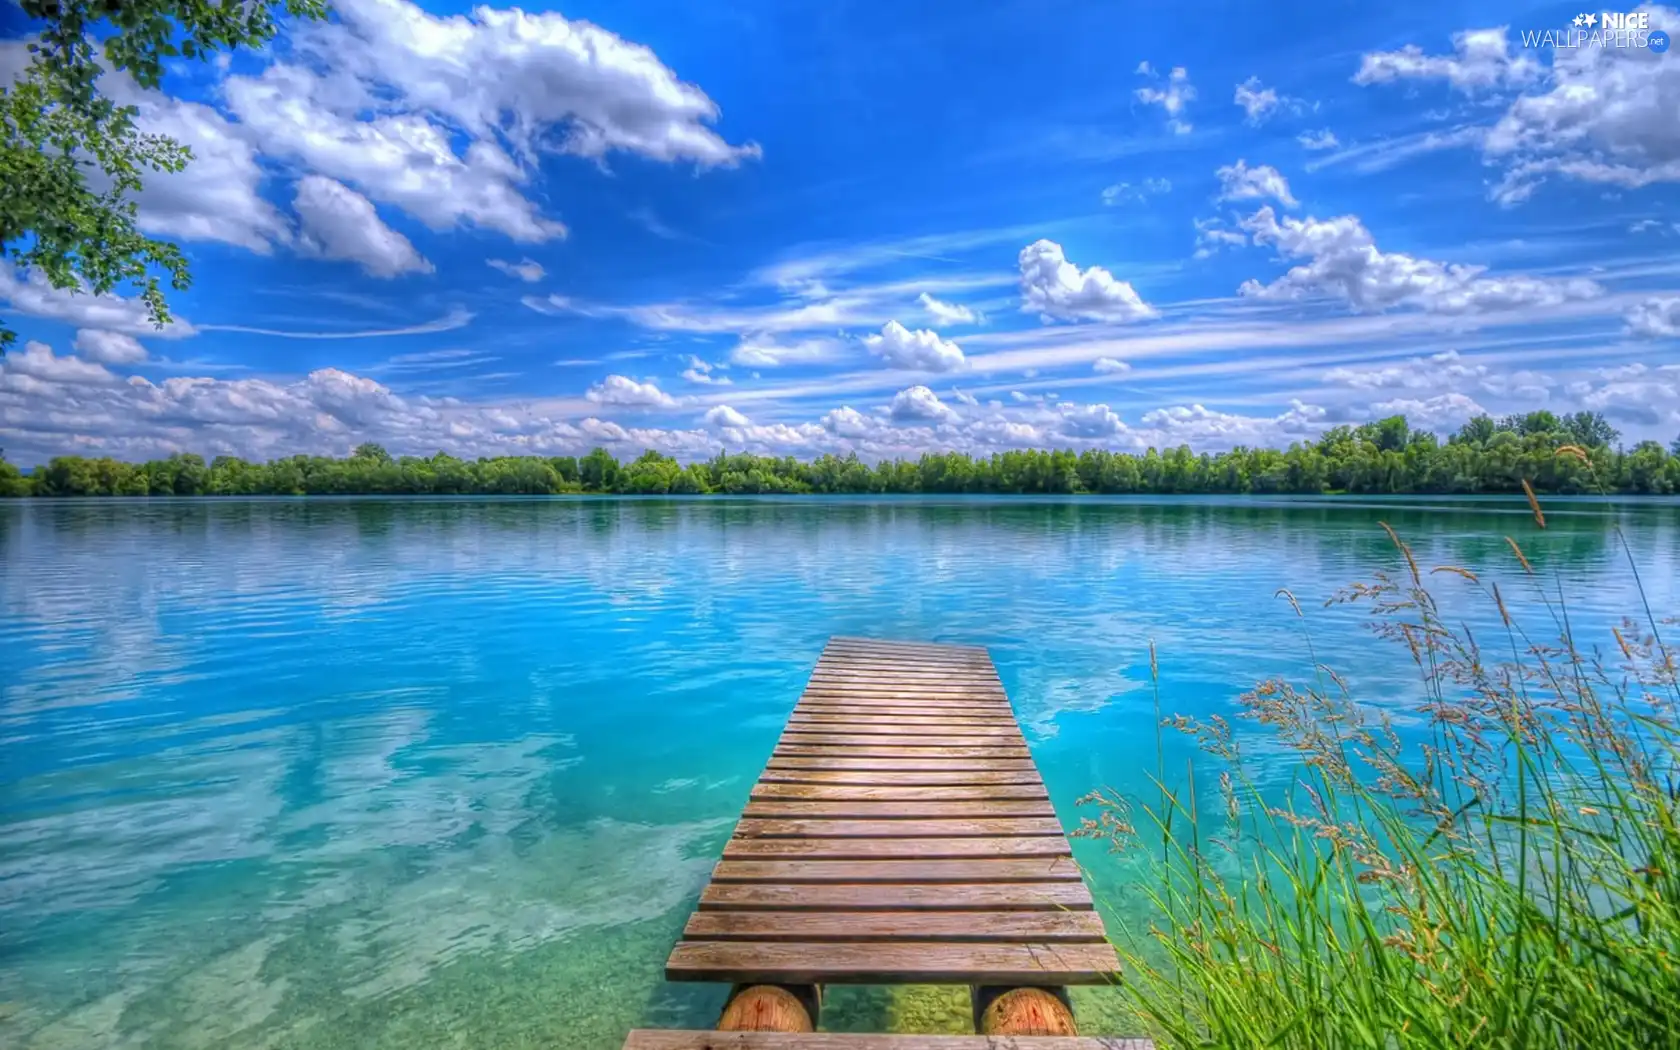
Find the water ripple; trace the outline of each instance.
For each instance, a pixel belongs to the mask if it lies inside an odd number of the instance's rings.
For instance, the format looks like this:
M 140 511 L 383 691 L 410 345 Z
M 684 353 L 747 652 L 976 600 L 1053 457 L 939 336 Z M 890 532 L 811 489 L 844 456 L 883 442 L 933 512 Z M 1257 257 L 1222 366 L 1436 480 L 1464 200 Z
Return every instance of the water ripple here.
M 1404 533 L 1422 563 L 1501 567 L 1520 616 L 1545 619 L 1512 572 L 1505 533 L 1572 596 L 1572 616 L 1597 638 L 1638 599 L 1611 523 L 1622 525 L 1659 612 L 1680 606 L 1680 507 L 1562 504 L 1541 533 L 1509 502 L 842 500 L 38 502 L 0 505 L 0 1042 L 9 1047 L 417 1046 L 469 1034 L 480 1045 L 612 1047 L 634 1023 L 710 1024 L 716 995 L 664 986 L 659 968 L 815 659 L 830 634 L 872 635 L 989 645 L 1065 819 L 1078 795 L 1099 784 L 1138 789 L 1156 761 L 1149 646 L 1157 646 L 1163 707 L 1186 714 L 1230 713 L 1234 696 L 1262 676 L 1306 671 L 1303 626 L 1274 592 L 1291 587 L 1309 613 L 1314 646 L 1375 703 L 1414 698 L 1417 681 L 1344 610 L 1319 608 L 1337 587 L 1397 561 L 1378 519 Z M 1487 625 L 1494 613 L 1450 578 L 1441 590 L 1448 615 Z M 1126 868 L 1096 861 L 1097 877 L 1124 894 Z M 1292 759 L 1260 750 L 1283 777 Z

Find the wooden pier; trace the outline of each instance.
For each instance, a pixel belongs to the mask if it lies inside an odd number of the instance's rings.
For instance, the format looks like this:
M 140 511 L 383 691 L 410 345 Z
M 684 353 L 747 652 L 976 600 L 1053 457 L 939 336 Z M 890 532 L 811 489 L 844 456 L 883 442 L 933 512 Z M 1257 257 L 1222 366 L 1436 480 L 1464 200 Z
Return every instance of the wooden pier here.
M 625 1050 L 944 1050 L 1010 1046 L 1051 1050 L 1147 1047 L 1146 1041 L 1077 1038 L 1064 986 L 1111 982 L 1119 966 L 988 653 L 982 648 L 835 637 L 826 647 L 666 967 L 667 980 L 728 982 L 734 989 L 717 1030 L 698 1032 L 637 1030 Z M 836 984 L 961 984 L 972 988 L 977 1035 L 933 1037 L 815 1033 L 823 985 Z

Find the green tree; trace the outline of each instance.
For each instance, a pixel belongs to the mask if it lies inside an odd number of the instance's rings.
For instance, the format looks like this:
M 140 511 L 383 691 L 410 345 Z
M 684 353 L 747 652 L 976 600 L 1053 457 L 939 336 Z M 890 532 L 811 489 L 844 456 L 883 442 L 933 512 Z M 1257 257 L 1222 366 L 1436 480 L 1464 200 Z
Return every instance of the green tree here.
M 1496 425 L 1490 416 L 1482 414 L 1467 420 L 1452 439 L 1455 442 L 1478 445 L 1482 445 L 1492 438 L 1497 429 Z
M 1316 443 L 1297 442 L 1285 450 L 1240 447 L 1214 455 L 1183 446 L 1133 453 L 1096 449 L 1008 450 L 980 459 L 963 452 L 929 452 L 915 459 L 865 463 L 854 453 L 803 462 L 795 458 L 722 453 L 687 465 L 651 449 L 624 465 L 600 447 L 583 457 L 504 456 L 467 462 L 445 454 L 394 460 L 378 445 L 364 444 L 344 459 L 300 455 L 259 464 L 224 455 L 207 465 L 198 455 L 180 454 L 142 464 L 65 455 L 26 478 L 0 458 L 0 494 L 54 496 L 389 494 L 549 494 L 581 491 L 692 495 L 706 493 L 1251 493 L 1515 493 L 1525 480 L 1541 493 L 1584 493 L 1604 489 L 1631 494 L 1680 493 L 1680 446 L 1647 441 L 1625 451 L 1608 447 L 1618 435 L 1595 415 L 1534 413 L 1508 417 L 1503 426 L 1481 416 L 1444 444 L 1428 430 L 1413 430 L 1401 416 L 1328 430 Z M 1587 458 L 1557 454 L 1563 444 L 1582 444 Z
M 0 227 L 0 256 L 15 262 L 24 273 L 37 268 L 55 288 L 104 293 L 127 281 L 138 288 L 153 323 L 163 327 L 171 319 L 160 283 L 165 277 L 176 291 L 191 282 L 184 256 L 175 245 L 145 236 L 137 228 L 136 194 L 147 172 L 180 172 L 191 160 L 191 149 L 164 136 L 144 133 L 134 124 L 135 107 L 118 105 L 99 91 L 99 78 L 110 69 L 129 76 L 143 88 L 157 88 L 168 58 L 206 59 L 220 51 L 260 47 L 276 35 L 275 16 L 282 8 L 294 17 L 316 20 L 327 16 L 326 0 L 248 0 L 239 4 L 209 0 L 18 0 L 26 16 L 41 23 L 38 36 L 30 43 L 31 63 L 14 82 L 0 89 Z M 15 340 L 15 332 L 0 321 L 0 352 Z
M 1561 419 L 1563 431 L 1571 437 L 1573 443 L 1586 448 L 1608 447 L 1614 445 L 1621 433 L 1605 419 L 1601 412 L 1578 411 Z
M 1564 423 L 1553 413 L 1546 410 L 1538 410 L 1520 415 L 1507 415 L 1497 425 L 1497 430 L 1513 432 L 1523 437 L 1555 434 L 1565 432 Z
M 616 459 L 603 448 L 596 448 L 578 462 L 578 473 L 580 482 L 586 490 L 601 492 L 612 490 L 618 479 L 620 468 Z
M 683 469 L 675 459 L 653 450 L 648 450 L 626 468 L 620 478 L 617 486 L 621 491 L 640 494 L 662 494 L 671 491 Z
M 31 479 L 22 475 L 18 467 L 5 459 L 4 450 L 0 448 L 0 498 L 20 497 L 30 495 L 32 488 Z
M 1384 451 L 1397 451 L 1405 447 L 1410 437 L 1409 425 L 1403 415 L 1395 415 L 1363 425 L 1356 432 L 1359 437 Z

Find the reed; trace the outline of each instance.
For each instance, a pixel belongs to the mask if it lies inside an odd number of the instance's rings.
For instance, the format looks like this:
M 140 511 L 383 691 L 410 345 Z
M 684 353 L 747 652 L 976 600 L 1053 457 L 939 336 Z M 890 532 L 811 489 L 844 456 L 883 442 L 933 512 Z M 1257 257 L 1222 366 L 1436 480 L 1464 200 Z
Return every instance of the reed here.
M 1515 617 L 1493 576 L 1450 564 L 1424 571 L 1402 538 L 1388 529 L 1402 569 L 1347 588 L 1331 601 L 1366 607 L 1374 629 L 1421 677 L 1417 699 L 1401 707 L 1361 703 L 1340 675 L 1317 663 L 1309 683 L 1267 680 L 1240 698 L 1241 733 L 1223 718 L 1159 717 L 1161 727 L 1191 734 L 1200 746 L 1190 769 L 1170 783 L 1162 761 L 1146 799 L 1099 791 L 1080 801 L 1096 809 L 1075 834 L 1138 853 L 1153 921 L 1120 929 L 1121 995 L 1136 1025 L 1164 1048 L 1680 1047 L 1680 728 L 1676 654 L 1649 608 L 1614 627 L 1611 652 L 1580 646 L 1564 594 L 1509 537 L 1520 585 L 1536 589 L 1536 628 Z M 1448 581 L 1491 607 L 1498 630 L 1485 637 L 1444 615 L 1431 588 Z M 1262 789 L 1253 754 L 1261 741 L 1274 754 L 1280 745 L 1299 759 L 1289 790 Z M 1300 620 L 1310 650 L 1310 623 L 1292 594 L 1280 592 Z M 1524 486 L 1537 526 L 1546 527 L 1539 503 Z M 1151 648 L 1151 674 L 1160 711 L 1158 668 Z

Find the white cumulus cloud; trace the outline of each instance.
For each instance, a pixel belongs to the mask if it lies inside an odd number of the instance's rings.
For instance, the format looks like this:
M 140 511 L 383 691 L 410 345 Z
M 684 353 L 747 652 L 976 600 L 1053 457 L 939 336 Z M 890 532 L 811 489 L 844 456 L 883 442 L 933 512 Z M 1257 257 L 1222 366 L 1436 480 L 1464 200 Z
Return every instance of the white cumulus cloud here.
M 509 276 L 515 277 L 526 283 L 536 283 L 546 275 L 546 271 L 541 264 L 526 257 L 517 263 L 497 258 L 486 259 L 487 265 Z
M 1302 100 L 1281 94 L 1273 88 L 1265 87 L 1258 76 L 1252 76 L 1243 82 L 1236 85 L 1233 102 L 1244 110 L 1246 122 L 1253 126 L 1259 126 L 1282 109 L 1300 111 L 1304 105 Z
M 189 241 L 217 241 L 265 254 L 291 238 L 285 218 L 260 192 L 266 175 L 260 157 L 260 141 L 211 106 L 173 98 L 159 91 L 143 89 L 126 74 L 110 68 L 99 80 L 100 88 L 116 103 L 135 107 L 135 126 L 144 133 L 166 136 L 192 149 L 192 161 L 180 172 L 146 172 L 142 188 L 135 196 L 138 227 L 153 235 Z
M 824 336 L 782 341 L 769 334 L 751 334 L 743 337 L 730 353 L 730 362 L 750 367 L 776 368 L 789 365 L 814 363 L 828 360 L 838 353 L 839 341 Z
M 916 385 L 900 391 L 889 402 L 889 414 L 894 421 L 948 422 L 958 419 L 956 411 L 943 403 L 935 393 L 926 386 Z
M 278 160 L 300 162 L 320 175 L 346 183 L 373 200 L 401 208 L 436 230 L 468 225 L 498 231 L 520 242 L 534 242 L 565 236 L 565 225 L 543 213 L 525 191 L 542 153 L 556 150 L 603 161 L 615 152 L 706 167 L 730 166 L 760 153 L 755 145 L 730 145 L 710 127 L 721 114 L 701 88 L 680 79 L 652 50 L 590 23 L 552 13 L 478 7 L 465 14 L 435 15 L 406 0 L 339 0 L 333 22 L 294 29 L 291 54 L 255 74 L 228 77 L 222 92 L 247 139 Z
M 1280 447 L 1291 441 L 1311 437 L 1323 429 L 1328 413 L 1323 407 L 1291 399 L 1290 408 L 1273 417 L 1255 417 L 1209 409 L 1200 404 L 1171 406 L 1146 412 L 1140 421 L 1147 430 L 1143 437 L 1160 447 L 1181 445 L 1228 448 L 1238 445 Z
M 1231 201 L 1273 199 L 1291 208 L 1298 206 L 1298 202 L 1292 194 L 1287 179 L 1272 167 L 1267 165 L 1247 166 L 1245 159 L 1238 159 L 1234 164 L 1221 167 L 1215 171 L 1221 185 L 1219 200 Z
M 1196 99 L 1196 92 L 1184 67 L 1173 67 L 1163 83 L 1136 88 L 1134 94 L 1139 101 L 1160 107 L 1168 118 L 1168 127 L 1176 134 L 1188 134 L 1194 127 L 1182 117 L 1188 103 Z M 1146 62 L 1138 66 L 1138 74 L 1155 77 L 1154 69 Z
M 1079 406 L 1070 403 L 1056 406 L 1061 415 L 1060 432 L 1070 437 L 1089 439 L 1105 438 L 1119 433 L 1125 428 L 1119 416 L 1105 404 L 1094 404 Z
M 1375 403 L 1369 407 L 1374 417 L 1404 415 L 1412 427 L 1442 432 L 1456 430 L 1472 417 L 1488 414 L 1487 410 L 1470 396 L 1455 391 L 1423 399 L 1404 398 Z
M 1650 338 L 1680 338 L 1680 296 L 1674 297 L 1654 297 L 1631 308 L 1626 315 L 1627 326 L 1630 333 L 1638 336 Z
M 1151 197 L 1170 192 L 1172 185 L 1169 179 L 1157 177 L 1149 177 L 1137 183 L 1121 182 L 1105 187 L 1101 194 L 1102 203 L 1106 206 L 1115 206 L 1126 203 L 1136 203 L 1144 201 Z
M 973 324 L 977 322 L 978 316 L 975 311 L 965 305 L 941 301 L 924 291 L 917 297 L 917 302 L 927 314 L 931 322 L 937 326 L 949 326 L 963 324 Z
M 130 335 L 170 339 L 187 337 L 197 334 L 197 330 L 183 316 L 172 315 L 172 322 L 160 329 L 151 323 L 144 302 L 109 293 L 95 294 L 85 289 L 78 291 L 55 288 L 38 268 L 30 270 L 26 278 L 20 279 L 9 261 L 0 258 L 0 299 L 20 313 L 51 320 L 61 321 L 79 328 L 98 329 Z
M 683 378 L 692 383 L 707 385 L 731 385 L 731 381 L 728 377 L 716 374 L 720 366 L 714 365 L 697 356 L 691 355 L 688 358 L 688 366 L 681 374 Z
M 651 407 L 666 408 L 673 407 L 678 403 L 676 399 L 663 391 L 653 382 L 639 382 L 623 375 L 613 374 L 589 388 L 586 394 L 587 399 L 598 404 L 629 407 Z
M 727 405 L 718 405 L 707 411 L 703 417 L 703 421 L 710 426 L 725 428 L 744 428 L 751 425 L 750 419 L 740 412 Z
M 1352 81 L 1363 86 L 1407 79 L 1441 79 L 1463 92 L 1531 82 L 1541 74 L 1539 62 L 1512 48 L 1508 25 L 1490 28 L 1465 30 L 1452 34 L 1453 54 L 1428 56 L 1419 45 L 1409 44 L 1397 51 L 1365 53 L 1359 68 Z
M 112 384 L 119 380 L 101 364 L 83 360 L 74 355 L 57 356 L 49 345 L 37 341 L 28 341 L 20 352 L 14 351 L 0 359 L 0 383 L 19 378 L 62 384 Z
M 909 330 L 895 320 L 886 323 L 879 334 L 864 337 L 864 344 L 871 352 L 879 357 L 890 367 L 901 369 L 940 372 L 956 370 L 965 366 L 967 360 L 957 343 L 943 339 L 932 329 Z
M 391 278 L 410 273 L 430 273 L 435 270 L 406 237 L 389 227 L 379 216 L 371 200 L 335 180 L 317 175 L 310 175 L 298 180 L 293 205 L 301 224 L 298 247 L 305 254 L 357 263 L 370 277 Z
M 1511 206 L 1529 199 L 1540 185 L 1554 178 L 1627 189 L 1680 180 L 1680 82 L 1680 62 L 1643 47 L 1555 46 L 1549 68 L 1513 48 L 1506 28 L 1467 30 L 1455 35 L 1452 56 L 1429 56 L 1416 46 L 1366 56 L 1355 81 L 1367 84 L 1410 78 L 1439 78 L 1465 92 L 1515 88 L 1519 92 L 1492 126 L 1472 126 L 1460 134 L 1437 139 L 1441 145 L 1479 145 L 1485 159 L 1504 168 L 1504 175 L 1489 191 L 1493 200 Z M 1680 33 L 1680 11 L 1658 4 L 1643 4 L 1634 10 L 1647 16 L 1651 28 Z
M 1463 314 L 1557 304 L 1571 300 L 1595 298 L 1603 293 L 1602 286 L 1583 278 L 1540 278 L 1523 275 L 1489 276 L 1486 267 L 1445 263 L 1377 249 L 1374 239 L 1356 216 L 1346 215 L 1330 219 L 1278 217 L 1269 204 L 1241 222 L 1256 244 L 1274 245 L 1284 258 L 1307 260 L 1268 285 L 1252 279 L 1238 289 L 1242 295 L 1267 299 L 1298 299 L 1325 295 L 1341 299 L 1358 312 L 1378 312 L 1398 306 L 1411 306 L 1436 313 Z
M 105 364 L 135 364 L 145 361 L 148 356 L 146 349 L 133 336 L 123 333 L 97 329 L 81 329 L 75 334 L 73 346 L 84 359 Z
M 1018 260 L 1023 311 L 1038 313 L 1044 322 L 1089 320 L 1127 322 L 1157 317 L 1157 311 L 1146 303 L 1128 282 L 1118 280 L 1106 269 L 1094 265 L 1082 271 L 1067 259 L 1061 245 L 1041 238 L 1021 250 Z

